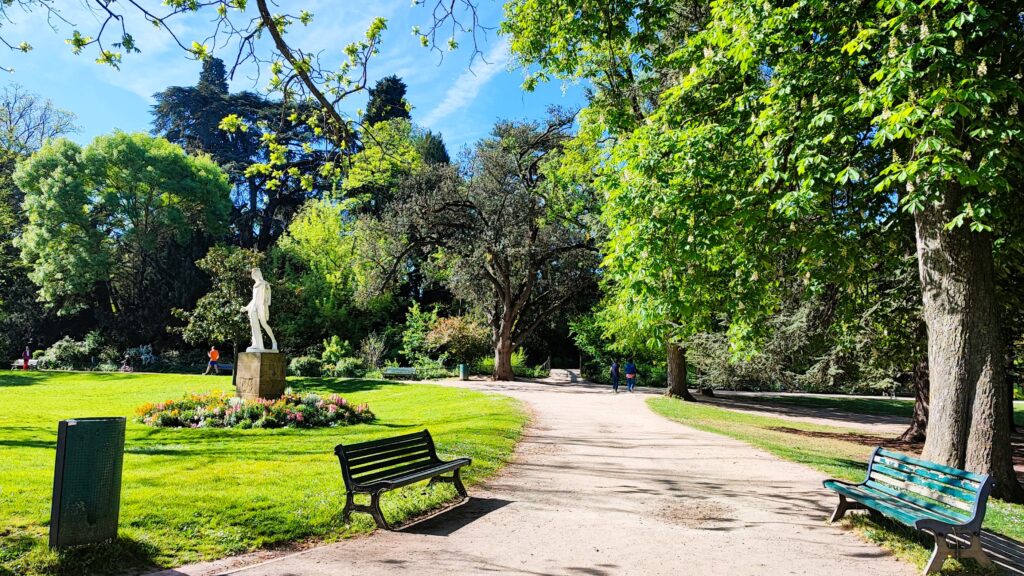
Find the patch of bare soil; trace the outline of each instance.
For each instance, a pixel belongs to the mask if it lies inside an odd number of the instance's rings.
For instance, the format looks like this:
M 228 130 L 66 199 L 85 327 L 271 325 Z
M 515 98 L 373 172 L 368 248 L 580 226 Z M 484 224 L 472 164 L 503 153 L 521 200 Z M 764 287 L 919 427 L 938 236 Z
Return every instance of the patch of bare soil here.
M 772 430 L 801 436 L 844 441 L 869 446 L 880 446 L 914 455 L 919 455 L 924 443 L 906 442 L 893 437 L 860 433 L 813 431 L 797 429 L 789 427 L 771 427 Z
M 655 511 L 655 515 L 668 522 L 690 528 L 715 528 L 732 521 L 734 516 L 732 508 L 725 504 L 710 500 L 694 500 L 690 499 L 676 502 L 668 502 Z

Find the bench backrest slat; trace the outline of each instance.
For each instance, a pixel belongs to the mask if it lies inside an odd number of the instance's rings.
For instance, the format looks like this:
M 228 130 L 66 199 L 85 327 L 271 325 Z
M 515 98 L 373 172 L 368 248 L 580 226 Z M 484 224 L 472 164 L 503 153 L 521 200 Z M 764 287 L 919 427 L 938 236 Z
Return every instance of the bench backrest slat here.
M 973 507 L 952 499 L 948 499 L 958 503 L 955 505 L 936 499 L 937 493 L 929 493 L 913 484 L 900 481 L 890 477 L 878 475 L 873 475 L 871 479 L 867 481 L 866 485 L 913 504 L 927 511 L 953 518 L 959 523 L 969 520 Z
M 335 450 L 340 462 L 346 486 L 350 489 L 356 484 L 363 484 L 398 475 L 439 461 L 433 441 L 427 430 L 417 433 L 378 440 L 346 445 L 339 444 Z
M 970 509 L 973 502 L 977 496 L 977 488 L 965 489 L 958 486 L 943 484 L 928 477 L 919 475 L 911 471 L 894 468 L 876 460 L 873 469 L 873 476 L 886 476 L 907 483 L 919 486 L 928 492 L 922 492 L 935 500 L 944 501 L 949 500 L 948 504 L 966 509 Z M 942 497 L 934 497 L 929 494 L 933 492 Z
M 878 456 L 900 461 L 907 464 L 951 477 L 971 481 L 980 484 L 986 480 L 986 476 L 950 467 L 905 455 L 901 453 L 889 450 L 883 448 L 878 451 Z

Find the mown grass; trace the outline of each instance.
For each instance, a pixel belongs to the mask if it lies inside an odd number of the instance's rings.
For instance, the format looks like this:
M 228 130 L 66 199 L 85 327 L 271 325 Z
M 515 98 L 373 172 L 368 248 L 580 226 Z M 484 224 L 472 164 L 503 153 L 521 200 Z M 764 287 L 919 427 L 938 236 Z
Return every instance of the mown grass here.
M 341 394 L 352 402 L 367 402 L 378 418 L 374 423 L 341 428 L 298 430 L 153 429 L 133 421 L 134 409 L 145 402 L 180 398 L 187 391 L 231 390 L 230 377 L 174 375 L 33 372 L 29 373 L 1 372 L 0 377 L 0 576 L 105 573 L 175 566 L 303 539 L 333 539 L 373 530 L 372 519 L 356 513 L 351 526 L 342 526 L 339 515 L 344 501 L 339 466 L 332 449 L 339 442 L 357 442 L 429 428 L 442 456 L 468 456 L 474 460 L 464 476 L 470 484 L 490 475 L 509 460 L 527 418 L 518 402 L 506 397 L 441 386 L 364 380 L 289 379 L 295 390 Z M 55 553 L 46 548 L 58 420 L 86 416 L 129 416 L 123 474 L 119 540 L 106 545 L 88 546 Z M 444 484 L 428 489 L 419 484 L 384 496 L 383 506 L 388 519 L 399 520 L 431 509 L 454 497 L 454 490 Z
M 776 428 L 839 433 L 855 431 L 736 411 L 705 404 L 686 402 L 664 397 L 648 399 L 648 404 L 653 411 L 668 418 L 698 429 L 738 439 L 785 459 L 813 467 L 831 477 L 854 481 L 863 480 L 872 447 L 836 439 L 811 437 L 783 431 Z M 884 546 L 903 558 L 923 568 L 931 552 L 931 543 L 919 533 L 895 524 L 878 524 L 868 518 L 859 516 L 851 521 L 865 537 Z M 1024 506 L 992 499 L 984 523 L 986 529 L 1019 541 L 1024 541 Z M 973 565 L 948 561 L 942 575 L 985 573 Z
M 900 416 L 909 418 L 913 415 L 914 401 L 903 399 L 822 396 L 792 395 L 765 395 L 749 398 L 745 397 L 741 399 L 766 404 L 775 404 L 829 410 L 837 410 L 856 414 Z M 1017 425 L 1024 426 L 1024 402 L 1014 402 L 1014 419 Z

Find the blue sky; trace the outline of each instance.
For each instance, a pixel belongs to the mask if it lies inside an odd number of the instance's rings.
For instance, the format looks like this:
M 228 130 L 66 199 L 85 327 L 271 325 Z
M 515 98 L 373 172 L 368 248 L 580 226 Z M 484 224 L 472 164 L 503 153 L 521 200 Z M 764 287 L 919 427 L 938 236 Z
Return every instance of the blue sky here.
M 520 89 L 524 71 L 508 69 L 507 42 L 491 30 L 479 45 L 486 58 L 471 62 L 470 37 L 459 37 L 462 48 L 443 56 L 422 47 L 410 31 L 414 25 L 427 27 L 433 5 L 410 7 L 409 0 L 394 0 L 357 3 L 334 0 L 288 0 L 288 11 L 307 9 L 314 13 L 314 22 L 304 29 L 297 25 L 289 34 L 290 43 L 307 50 L 322 50 L 321 61 L 333 66 L 341 61 L 341 49 L 351 41 L 362 36 L 369 22 L 378 15 L 389 20 L 379 55 L 370 63 L 370 81 L 395 73 L 406 81 L 414 122 L 442 133 L 451 153 L 487 134 L 496 119 L 541 118 L 548 104 L 577 107 L 583 104 L 583 89 L 580 85 L 551 83 L 529 94 Z M 15 82 L 76 114 L 80 132 L 72 138 L 84 142 L 116 128 L 127 131 L 150 130 L 152 94 L 170 85 L 195 85 L 202 64 L 189 59 L 169 36 L 134 16 L 127 23 L 143 53 L 126 55 L 119 71 L 96 63 L 94 50 L 74 56 L 65 41 L 73 27 L 55 20 L 52 28 L 42 13 L 22 13 L 16 8 L 6 9 L 12 21 L 3 24 L 2 33 L 10 43 L 26 41 L 34 47 L 28 54 L 0 52 L 0 64 L 15 68 L 6 81 Z M 175 19 L 171 26 L 186 44 L 206 37 L 212 28 L 212 12 Z M 66 0 L 62 14 L 86 35 L 94 35 L 99 26 L 96 16 L 86 8 L 84 0 Z M 232 90 L 263 90 L 266 79 L 254 81 L 254 68 L 240 70 L 232 83 Z M 485 0 L 480 5 L 481 24 L 496 28 L 501 18 L 501 3 Z M 366 93 L 354 97 L 345 106 L 351 113 L 365 106 Z M 214 54 L 232 61 L 231 45 L 214 49 Z M 158 0 L 147 0 L 144 5 L 160 8 Z

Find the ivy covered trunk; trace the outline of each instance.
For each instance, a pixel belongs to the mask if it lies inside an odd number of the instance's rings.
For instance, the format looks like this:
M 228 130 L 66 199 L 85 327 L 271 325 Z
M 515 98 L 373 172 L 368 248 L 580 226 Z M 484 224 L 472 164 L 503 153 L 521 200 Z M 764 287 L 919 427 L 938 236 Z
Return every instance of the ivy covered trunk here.
M 991 475 L 996 484 L 994 495 L 1012 501 L 1024 501 L 1024 494 L 1013 470 L 1010 440 L 1009 398 L 999 326 L 999 316 L 993 274 L 992 238 L 986 233 L 972 231 L 966 226 L 946 228 L 961 208 L 960 190 L 953 188 L 946 192 L 940 202 L 927 205 L 915 215 L 918 256 L 923 302 L 923 314 L 927 325 L 930 386 L 930 410 L 923 458 L 943 464 Z
M 678 397 L 688 401 L 695 401 L 695 399 L 690 393 L 687 386 L 687 366 L 685 353 L 685 349 L 678 344 L 670 341 L 667 345 L 667 368 L 668 380 L 667 395 L 674 397 Z
M 929 411 L 929 389 L 930 383 L 928 373 L 928 364 L 927 357 L 923 357 L 915 364 L 913 372 L 913 382 L 915 398 L 914 407 L 911 424 L 899 437 L 900 441 L 915 443 L 925 441 Z

